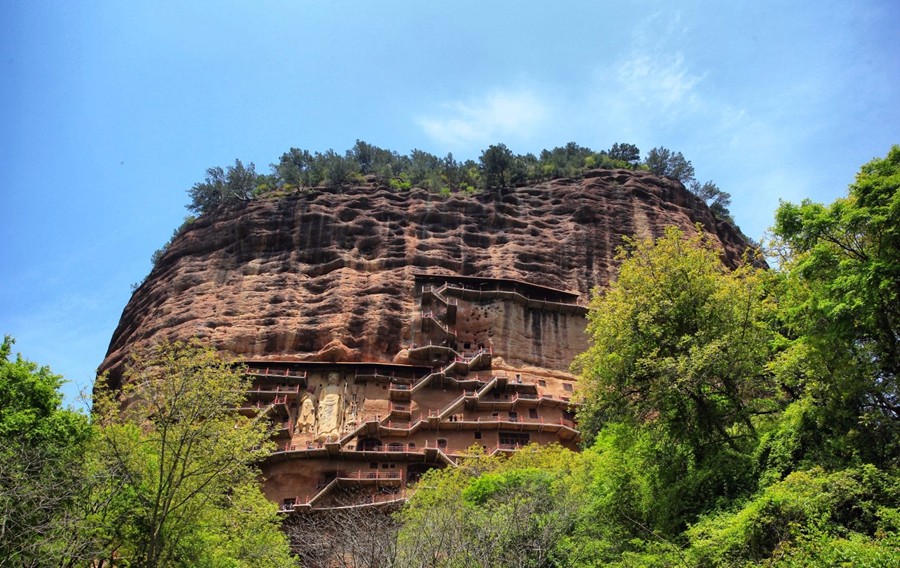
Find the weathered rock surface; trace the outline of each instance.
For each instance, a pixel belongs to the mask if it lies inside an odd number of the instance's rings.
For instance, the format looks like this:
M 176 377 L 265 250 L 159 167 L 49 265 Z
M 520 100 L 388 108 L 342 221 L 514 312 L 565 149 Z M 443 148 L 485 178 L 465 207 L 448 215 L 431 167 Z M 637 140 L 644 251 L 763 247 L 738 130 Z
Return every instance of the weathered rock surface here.
M 726 261 L 736 263 L 746 245 L 740 235 L 726 223 L 717 223 L 704 204 L 675 181 L 627 170 L 596 170 L 581 180 L 558 180 L 510 190 L 499 199 L 490 195 L 441 197 L 421 190 L 398 192 L 363 186 L 336 192 L 315 192 L 274 200 L 258 200 L 203 216 L 179 236 L 126 306 L 100 369 L 117 380 L 129 348 L 158 339 L 202 338 L 223 349 L 248 358 L 335 361 L 402 361 L 403 344 L 411 339 L 410 324 L 417 309 L 412 292 L 414 272 L 514 279 L 582 293 L 579 302 L 586 305 L 591 289 L 607 285 L 615 269 L 614 255 L 624 236 L 654 237 L 673 224 L 692 234 L 698 222 L 721 243 Z M 499 341 L 506 364 L 566 371 L 569 356 L 548 343 L 535 347 L 535 336 L 519 340 L 514 334 Z M 533 321 L 511 327 L 526 329 Z

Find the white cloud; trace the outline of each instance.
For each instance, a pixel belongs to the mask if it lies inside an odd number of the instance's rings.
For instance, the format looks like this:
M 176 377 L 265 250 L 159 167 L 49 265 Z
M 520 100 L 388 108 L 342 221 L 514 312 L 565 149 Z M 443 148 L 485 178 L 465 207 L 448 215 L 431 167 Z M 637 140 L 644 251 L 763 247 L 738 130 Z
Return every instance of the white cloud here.
M 548 121 L 551 113 L 549 104 L 541 97 L 531 90 L 508 91 L 496 90 L 465 101 L 444 103 L 441 110 L 430 116 L 419 117 L 416 121 L 429 137 L 446 147 L 459 148 L 483 147 L 496 142 L 513 142 L 533 137 Z
M 670 129 L 688 134 L 685 126 L 699 120 L 705 123 L 718 120 L 719 109 L 711 108 L 709 99 L 703 94 L 704 74 L 695 72 L 687 63 L 684 55 L 680 52 L 661 54 L 650 51 L 633 51 L 626 56 L 594 71 L 582 97 L 582 102 L 573 104 L 593 126 L 593 131 L 611 142 L 629 141 L 635 143 L 651 141 L 654 146 L 664 143 Z
M 655 113 L 667 113 L 675 107 L 696 107 L 697 103 L 696 87 L 701 82 L 702 77 L 692 74 L 684 63 L 684 56 L 679 53 L 669 57 L 656 57 L 644 54 L 635 55 L 619 64 L 616 69 L 615 75 L 622 94 L 629 105 L 642 107 Z

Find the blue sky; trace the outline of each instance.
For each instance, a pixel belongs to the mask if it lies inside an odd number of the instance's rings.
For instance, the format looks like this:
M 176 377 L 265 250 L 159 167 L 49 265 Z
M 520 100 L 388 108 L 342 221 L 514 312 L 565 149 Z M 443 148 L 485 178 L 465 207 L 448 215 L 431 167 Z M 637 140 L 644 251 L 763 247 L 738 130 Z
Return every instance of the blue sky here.
M 414 148 L 476 160 L 486 146 L 501 141 L 519 154 L 575 142 L 602 151 L 617 141 L 678 150 L 691 160 L 701 182 L 710 179 L 733 195 L 732 213 L 747 235 L 761 238 L 780 199 L 828 202 L 845 193 L 860 165 L 900 142 L 900 4 L 894 1 L 599 2 L 461 1 L 443 3 L 294 1 L 220 2 L 162 2 L 0 0 L 0 153 L 0 208 L 0 333 L 15 336 L 17 351 L 67 377 L 67 401 L 91 382 L 134 284 L 149 272 L 151 253 L 165 242 L 186 213 L 187 191 L 210 166 L 253 161 L 262 172 L 290 147 L 344 151 L 359 139 L 406 154 Z

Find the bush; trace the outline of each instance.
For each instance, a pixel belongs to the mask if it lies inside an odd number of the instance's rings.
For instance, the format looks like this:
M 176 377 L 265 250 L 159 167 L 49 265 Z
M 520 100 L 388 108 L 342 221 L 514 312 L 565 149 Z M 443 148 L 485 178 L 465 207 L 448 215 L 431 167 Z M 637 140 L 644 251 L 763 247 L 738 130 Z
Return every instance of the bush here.
M 690 554 L 696 564 L 702 566 L 738 565 L 786 556 L 798 565 L 821 565 L 813 559 L 820 555 L 836 557 L 846 552 L 864 553 L 871 559 L 882 555 L 897 544 L 900 492 L 897 473 L 888 474 L 870 465 L 860 467 L 828 473 L 818 468 L 792 473 L 783 480 L 768 487 L 736 512 L 717 514 L 703 520 L 686 531 L 691 543 Z

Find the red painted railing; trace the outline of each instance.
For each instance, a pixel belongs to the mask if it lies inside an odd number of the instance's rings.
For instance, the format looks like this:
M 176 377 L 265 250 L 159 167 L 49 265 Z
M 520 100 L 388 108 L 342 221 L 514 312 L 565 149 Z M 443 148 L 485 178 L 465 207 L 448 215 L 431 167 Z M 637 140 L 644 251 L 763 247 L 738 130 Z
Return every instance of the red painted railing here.
M 365 471 L 359 470 L 350 474 L 338 474 L 338 480 L 349 480 L 353 481 L 368 480 L 402 480 L 402 471 Z

